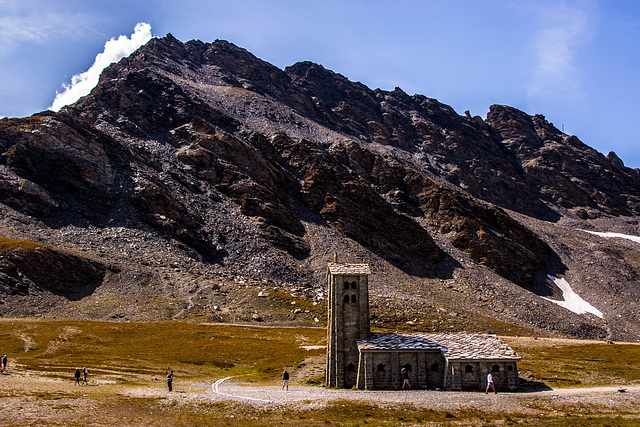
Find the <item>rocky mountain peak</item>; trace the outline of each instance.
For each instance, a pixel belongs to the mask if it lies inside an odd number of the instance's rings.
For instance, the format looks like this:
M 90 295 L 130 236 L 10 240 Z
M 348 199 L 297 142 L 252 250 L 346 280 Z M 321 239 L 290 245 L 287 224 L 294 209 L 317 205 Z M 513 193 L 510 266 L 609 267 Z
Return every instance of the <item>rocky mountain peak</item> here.
M 619 158 L 615 152 L 611 151 L 607 154 L 606 158 L 610 161 L 613 166 L 618 167 L 624 167 L 624 165 L 623 161 Z
M 596 229 L 601 225 L 633 232 L 640 209 L 640 178 L 637 171 L 626 168 L 614 153 L 605 157 L 575 137 L 562 133 L 544 118 L 502 105 L 492 105 L 485 120 L 456 113 L 452 107 L 426 96 L 369 88 L 315 63 L 301 62 L 282 70 L 227 41 L 182 43 L 171 35 L 151 41 L 124 60 L 106 69 L 93 93 L 58 113 L 41 113 L 25 119 L 0 119 L 0 205 L 6 237 L 37 240 L 43 235 L 57 245 L 76 245 L 153 275 L 166 260 L 165 247 L 170 246 L 204 270 L 321 288 L 323 262 L 337 250 L 349 259 L 372 263 L 381 289 L 399 298 L 433 298 L 432 304 L 462 305 L 470 313 L 479 310 L 490 318 L 585 336 L 600 336 L 609 327 L 628 337 L 640 337 L 637 318 L 623 307 L 622 297 L 598 294 L 599 288 L 622 293 L 625 301 L 639 295 L 630 285 L 640 273 L 636 260 L 626 246 L 615 246 L 586 265 L 584 229 Z M 574 278 L 595 303 L 608 304 L 607 310 L 627 317 L 618 326 L 565 312 L 539 296 L 562 296 L 548 276 Z M 612 269 L 598 265 L 603 259 L 616 265 L 614 283 L 607 278 Z M 493 295 L 493 309 L 481 305 L 485 295 Z M 139 236 L 123 251 L 124 236 Z M 54 230 L 73 230 L 73 234 L 56 234 Z M 159 264 L 144 262 L 146 254 Z

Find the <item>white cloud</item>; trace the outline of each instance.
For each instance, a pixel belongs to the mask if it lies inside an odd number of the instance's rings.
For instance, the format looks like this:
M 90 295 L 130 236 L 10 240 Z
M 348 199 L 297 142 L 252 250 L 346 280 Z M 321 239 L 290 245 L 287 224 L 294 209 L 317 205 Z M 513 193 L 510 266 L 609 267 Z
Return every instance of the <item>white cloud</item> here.
M 0 54 L 6 54 L 11 53 L 18 47 L 20 43 L 45 43 L 55 37 L 64 36 L 81 33 L 84 31 L 82 26 L 71 26 L 67 24 L 70 22 L 85 22 L 91 19 L 84 14 L 70 14 L 64 15 L 53 13 L 46 13 L 41 15 L 20 16 L 16 15 L 6 15 L 0 18 Z
M 531 79 L 528 85 L 528 94 L 530 98 L 558 97 L 563 98 L 579 98 L 581 89 L 581 81 L 580 70 L 577 63 L 577 50 L 585 42 L 589 40 L 591 30 L 590 25 L 589 2 L 572 6 L 561 4 L 538 9 L 542 17 L 542 25 L 539 31 L 535 34 L 532 44 L 533 63 Z
M 15 50 L 21 48 L 23 43 L 38 44 L 50 44 L 62 37 L 81 37 L 93 28 L 95 17 L 91 14 L 70 11 L 66 8 L 58 8 L 54 3 L 30 0 L 0 0 L 0 50 L 0 55 L 5 56 L 12 54 Z M 70 25 L 71 21 L 75 25 Z
M 64 90 L 62 93 L 57 93 L 55 98 L 49 109 L 54 111 L 58 111 L 65 106 L 75 102 L 81 97 L 87 95 L 97 85 L 100 75 L 105 68 L 111 64 L 129 55 L 152 38 L 151 31 L 151 26 L 147 23 L 138 23 L 135 28 L 131 38 L 122 35 L 116 39 L 114 37 L 105 43 L 104 51 L 96 56 L 94 63 L 87 71 L 73 76 L 70 85 L 63 84 Z

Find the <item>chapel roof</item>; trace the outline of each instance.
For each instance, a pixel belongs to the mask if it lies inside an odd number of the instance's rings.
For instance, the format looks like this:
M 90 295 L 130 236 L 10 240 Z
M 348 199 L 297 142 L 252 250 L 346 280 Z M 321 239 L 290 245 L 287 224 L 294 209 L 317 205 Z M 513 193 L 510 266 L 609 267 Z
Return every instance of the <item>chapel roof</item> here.
M 371 275 L 369 264 L 357 263 L 330 262 L 329 262 L 328 265 L 328 272 L 333 275 Z
M 429 350 L 442 351 L 443 349 L 441 345 L 421 335 L 413 334 L 377 333 L 379 334 L 372 334 L 369 339 L 357 341 L 357 344 L 360 351 L 393 350 Z
M 520 356 L 507 344 L 500 340 L 496 335 L 488 334 L 446 333 L 429 334 L 430 338 L 442 345 L 447 349 L 444 354 L 447 359 L 452 360 L 482 359 L 489 360 L 503 359 L 514 360 L 521 360 Z
M 386 351 L 439 350 L 449 360 L 520 360 L 518 354 L 496 336 L 489 334 L 476 334 L 458 333 L 448 334 L 444 333 L 434 334 L 422 334 L 418 333 L 404 334 L 396 334 L 386 333 L 384 334 L 372 334 L 371 339 L 357 341 L 359 351 Z

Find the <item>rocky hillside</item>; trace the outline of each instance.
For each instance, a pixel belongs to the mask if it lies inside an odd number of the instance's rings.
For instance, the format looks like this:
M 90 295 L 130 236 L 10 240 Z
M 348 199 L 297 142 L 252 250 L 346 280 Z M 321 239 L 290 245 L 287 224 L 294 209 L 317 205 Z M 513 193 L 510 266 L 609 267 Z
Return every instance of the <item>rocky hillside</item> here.
M 370 88 L 307 61 L 281 70 L 229 42 L 181 42 L 169 35 L 153 40 L 128 57 L 106 69 L 93 93 L 57 113 L 45 112 L 26 118 L 0 119 L 0 233 L 3 237 L 53 245 L 71 250 L 89 261 L 82 293 L 61 291 L 61 283 L 76 283 L 63 271 L 81 269 L 75 260 L 59 257 L 56 268 L 48 269 L 53 286 L 39 286 L 51 299 L 31 293 L 25 264 L 16 265 L 15 254 L 2 253 L 0 283 L 2 316 L 26 316 L 142 319 L 187 318 L 206 320 L 321 321 L 325 263 L 337 252 L 342 260 L 372 263 L 374 274 L 371 281 L 375 318 L 382 326 L 407 325 L 422 330 L 449 328 L 483 329 L 504 325 L 533 333 L 640 340 L 638 275 L 640 271 L 637 242 L 595 236 L 584 230 L 640 235 L 640 170 L 627 168 L 613 152 L 605 157 L 573 136 L 562 133 L 540 115 L 531 116 L 508 106 L 493 105 L 485 119 L 457 114 L 451 107 L 424 96 Z M 565 278 L 575 292 L 605 314 L 602 318 L 572 312 L 541 297 L 562 301 L 562 292 L 547 276 Z M 40 257 L 31 257 L 28 265 L 41 270 L 49 265 Z

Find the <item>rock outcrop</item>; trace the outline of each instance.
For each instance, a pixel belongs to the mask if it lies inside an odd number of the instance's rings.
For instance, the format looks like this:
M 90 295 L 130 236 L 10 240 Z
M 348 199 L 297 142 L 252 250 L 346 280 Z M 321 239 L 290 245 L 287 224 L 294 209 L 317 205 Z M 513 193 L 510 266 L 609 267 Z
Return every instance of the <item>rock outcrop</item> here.
M 7 295 L 25 295 L 36 292 L 48 291 L 72 300 L 78 300 L 92 293 L 95 288 L 101 284 L 107 269 L 104 264 L 64 250 L 47 245 L 10 239 L 0 239 L 0 293 Z

